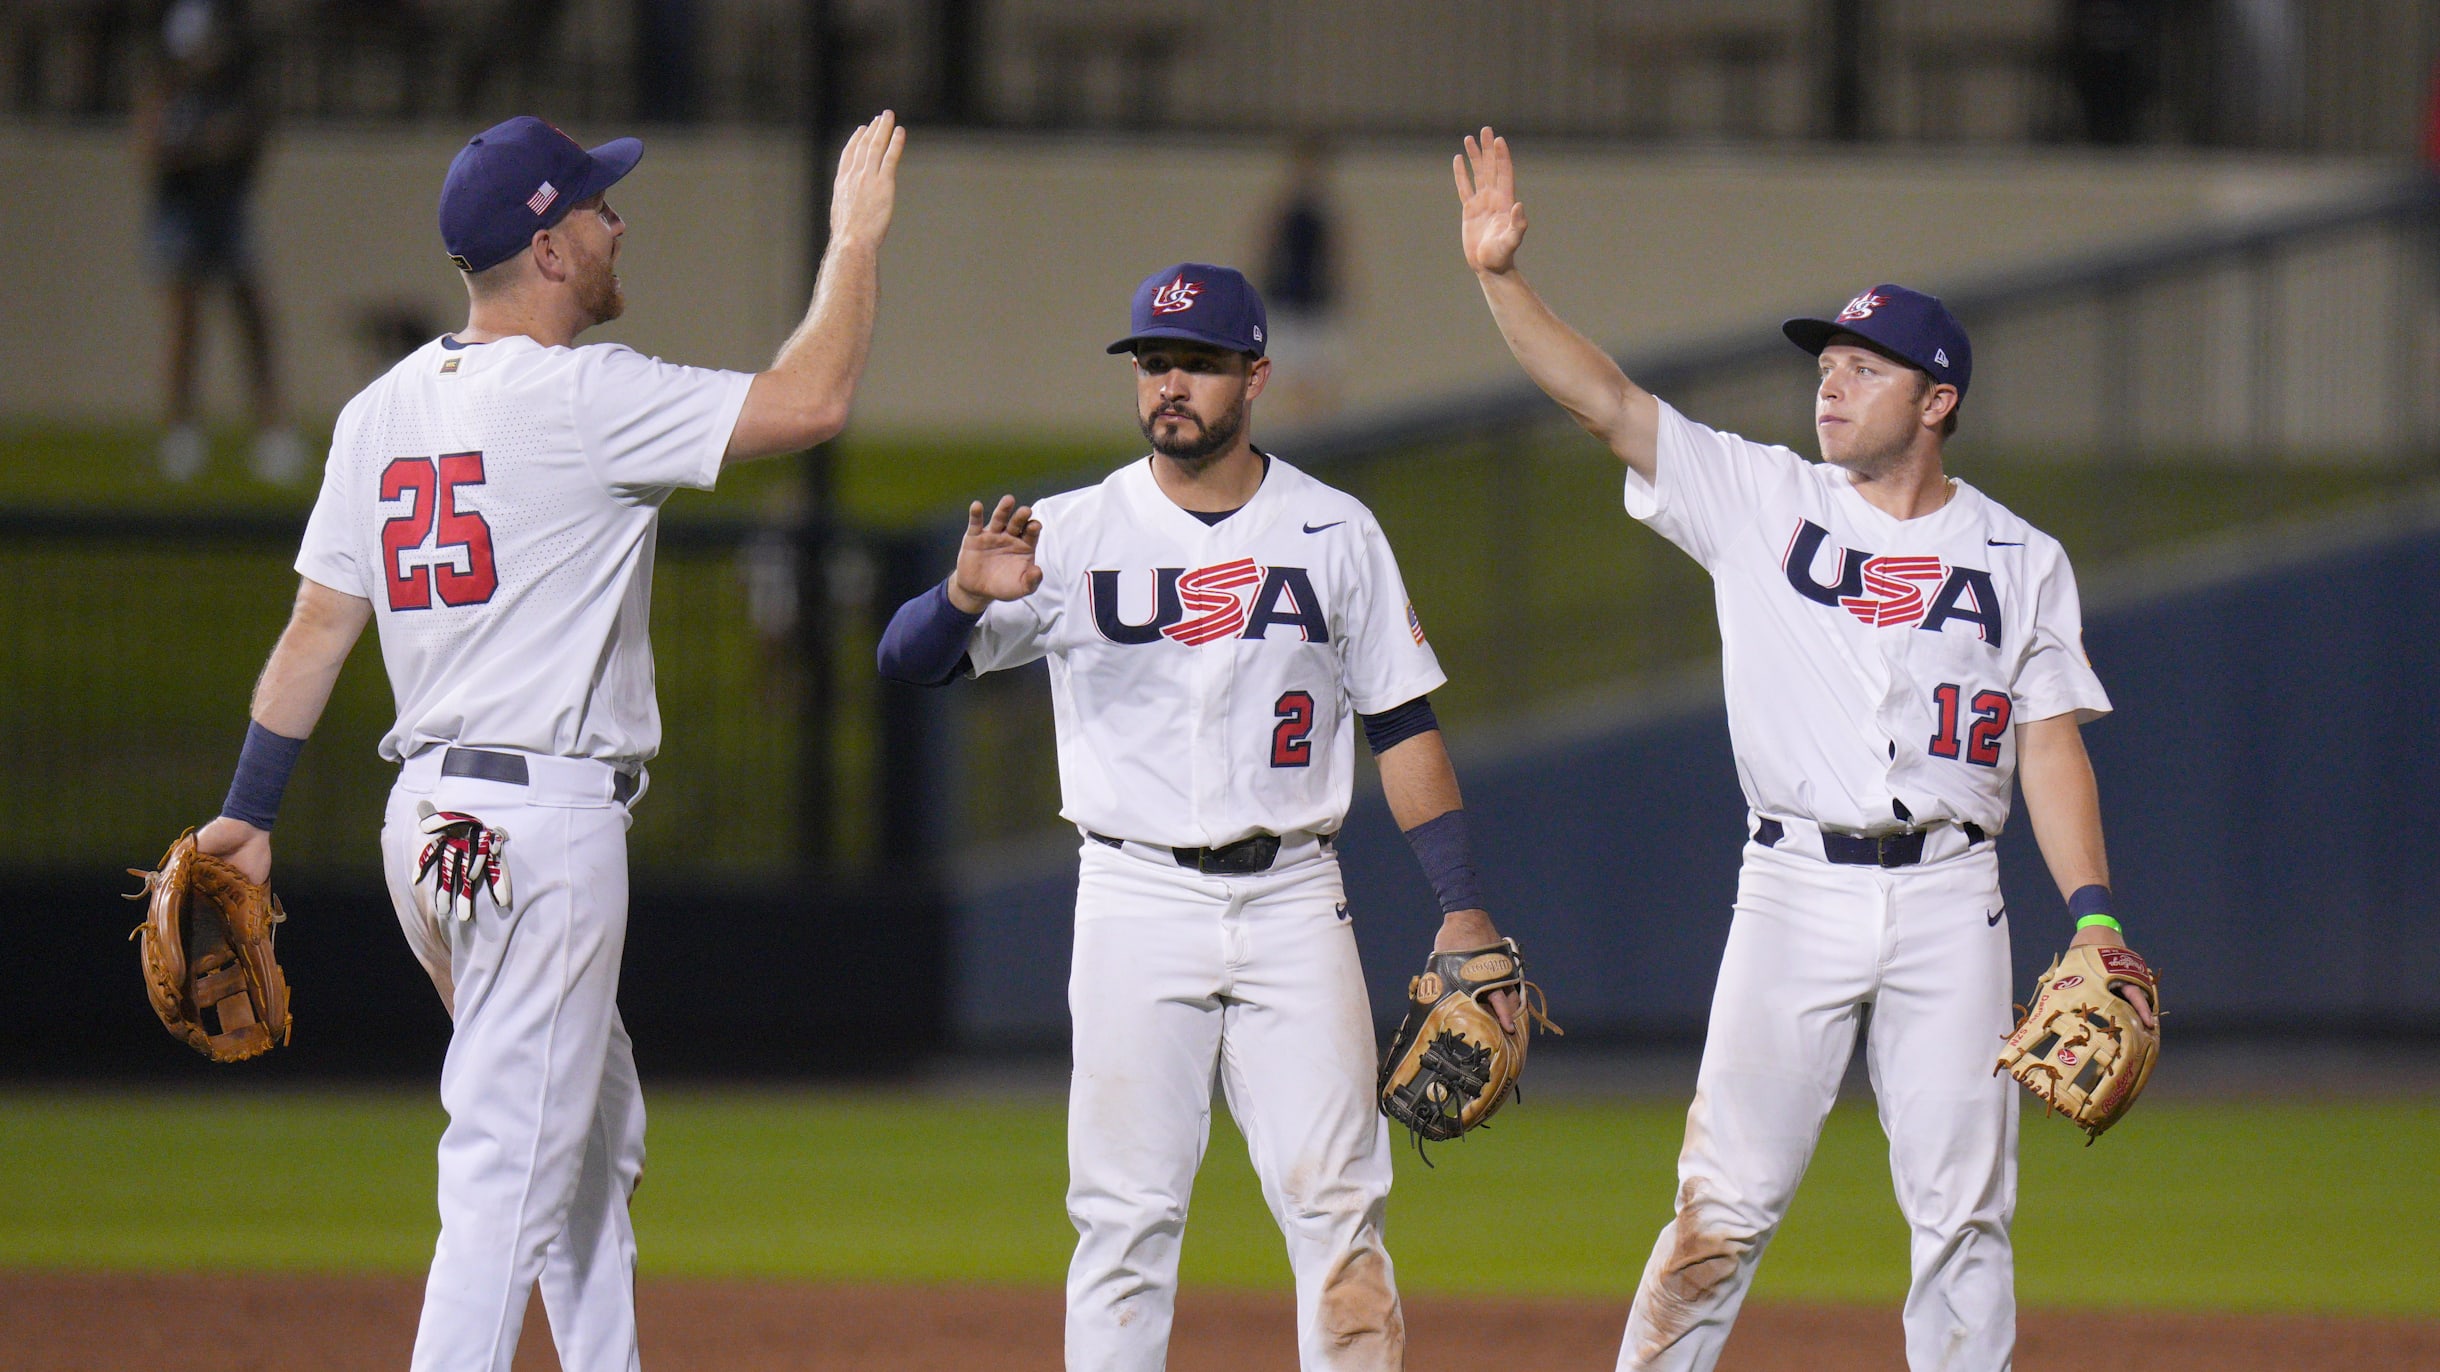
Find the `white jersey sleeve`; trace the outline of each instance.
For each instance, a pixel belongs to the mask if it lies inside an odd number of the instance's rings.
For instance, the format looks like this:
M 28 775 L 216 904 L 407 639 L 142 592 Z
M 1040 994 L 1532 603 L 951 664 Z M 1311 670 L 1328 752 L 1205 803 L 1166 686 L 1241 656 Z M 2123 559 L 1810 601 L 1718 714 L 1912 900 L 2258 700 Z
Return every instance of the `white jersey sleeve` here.
M 1737 528 L 1752 521 L 1769 492 L 1800 480 L 1806 463 L 1788 448 L 1764 445 L 1687 420 L 1669 404 L 1659 400 L 1655 474 L 1650 482 L 1630 468 L 1625 477 L 1625 506 L 1630 515 L 1645 522 L 1709 568 Z
M 360 556 L 360 542 L 354 535 L 355 516 L 350 501 L 351 465 L 336 460 L 326 461 L 320 489 L 304 533 L 295 567 L 299 574 L 331 589 L 370 600 L 375 593 L 371 570 Z M 362 403 L 361 396 L 344 408 L 333 430 L 332 454 L 350 452 Z
M 2044 564 L 2033 589 L 2033 621 L 2025 655 L 2018 667 L 2015 682 L 2019 724 L 2073 712 L 2081 725 L 2109 712 L 2111 705 L 2083 647 L 2080 601 L 2073 571 L 2063 550 L 2054 541 L 2039 535 Z
M 1369 512 L 1356 525 L 1361 540 L 1360 569 L 1347 579 L 1351 589 L 1336 631 L 1341 649 L 1343 691 L 1358 714 L 1378 714 L 1429 693 L 1447 682 L 1414 609 L 1388 537 Z
M 571 391 L 572 418 L 581 447 L 606 487 L 621 499 L 635 504 L 658 504 L 676 489 L 710 489 L 715 484 L 732 434 L 753 378 L 751 374 L 687 367 L 652 359 L 617 344 L 580 348 Z

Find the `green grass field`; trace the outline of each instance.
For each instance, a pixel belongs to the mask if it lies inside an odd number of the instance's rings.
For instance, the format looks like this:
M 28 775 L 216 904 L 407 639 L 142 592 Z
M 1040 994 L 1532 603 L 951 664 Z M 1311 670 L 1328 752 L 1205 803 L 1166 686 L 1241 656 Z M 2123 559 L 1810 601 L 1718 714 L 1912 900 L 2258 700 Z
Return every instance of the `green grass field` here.
M 2425 1315 L 2440 1309 L 2440 1268 L 2416 1257 L 2440 1223 L 2440 1104 L 2347 1102 L 2150 1105 L 2094 1149 L 2058 1120 L 2026 1121 L 2017 1241 L 2024 1303 Z M 1063 1214 L 1063 1113 L 1059 1103 L 894 1092 L 666 1091 L 651 1098 L 650 1162 L 634 1208 L 648 1274 L 874 1282 L 1058 1283 L 1073 1236 Z M 443 1120 L 428 1092 L 294 1094 L 181 1090 L 0 1094 L 0 1266 L 419 1271 L 434 1237 L 432 1150 Z M 1433 1171 L 1402 1151 L 1389 1235 L 1404 1286 L 1420 1292 L 1625 1298 L 1668 1208 L 1682 1104 L 1542 1100 L 1512 1111 L 1487 1135 L 1436 1151 Z M 1757 1299 L 1895 1302 L 1905 1289 L 1905 1232 L 1888 1196 L 1885 1145 L 1868 1107 L 1835 1112 L 1797 1204 L 1760 1272 Z M 1188 1283 L 1282 1287 L 1287 1269 L 1238 1140 L 1221 1115 L 1198 1189 L 1184 1263 Z

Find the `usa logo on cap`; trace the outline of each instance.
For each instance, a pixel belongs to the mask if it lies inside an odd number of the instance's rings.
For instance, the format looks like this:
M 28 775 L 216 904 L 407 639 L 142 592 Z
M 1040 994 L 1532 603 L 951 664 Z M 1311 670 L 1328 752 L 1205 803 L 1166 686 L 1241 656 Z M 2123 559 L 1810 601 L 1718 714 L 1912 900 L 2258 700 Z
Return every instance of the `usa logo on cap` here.
M 1158 314 L 1173 314 L 1191 309 L 1201 291 L 1200 284 L 1186 282 L 1182 273 L 1155 293 L 1152 302 L 1152 310 Z
M 1837 322 L 1848 322 L 1871 317 L 1875 309 L 1885 304 L 1886 300 L 1881 296 L 1867 291 L 1851 299 L 1836 317 Z

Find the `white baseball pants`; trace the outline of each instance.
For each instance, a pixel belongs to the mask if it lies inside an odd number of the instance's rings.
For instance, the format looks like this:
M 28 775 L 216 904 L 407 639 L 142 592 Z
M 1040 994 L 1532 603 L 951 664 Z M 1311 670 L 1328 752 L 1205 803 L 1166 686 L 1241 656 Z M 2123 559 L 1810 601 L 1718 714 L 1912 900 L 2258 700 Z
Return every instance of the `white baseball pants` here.
M 1266 1201 L 1284 1236 L 1294 1276 L 1302 1368 L 1391 1372 L 1403 1366 L 1404 1324 L 1381 1228 L 1393 1171 L 1386 1124 L 1374 1105 L 1376 1037 L 1335 856 L 1320 851 L 1254 876 L 1201 875 L 1144 844 L 1116 848 L 1084 843 L 1070 994 L 1074 1061 L 1069 1120 L 1069 1214 L 1080 1236 L 1067 1283 L 1066 1365 L 1075 1372 L 1157 1372 L 1166 1365 L 1180 1249 L 1193 1181 L 1207 1144 L 1215 1076 L 1244 1135 Z
M 454 1018 L 440 1089 L 449 1120 L 438 1150 L 440 1229 L 411 1363 L 416 1372 L 510 1372 L 531 1289 L 539 1282 L 561 1366 L 569 1372 L 633 1372 L 639 1365 L 634 1312 L 635 1243 L 627 1204 L 642 1170 L 645 1117 L 632 1049 L 615 1004 L 627 917 L 626 806 L 610 798 L 609 768 L 593 761 L 529 756 L 530 785 L 438 775 L 439 748 L 408 762 L 389 800 L 382 840 L 386 871 L 400 925 Z M 434 915 L 429 888 L 409 885 L 422 844 L 415 804 L 426 799 L 504 830 L 514 909 L 504 913 L 483 890 L 468 921 Z
M 1676 1217 L 1660 1232 L 1629 1317 L 1618 1366 L 1622 1372 L 1706 1372 L 1717 1363 L 1758 1261 L 1792 1200 L 1848 1063 L 1862 1009 L 1871 1006 L 1867 1059 L 1900 1209 L 1911 1228 L 1912 1285 L 1902 1313 L 1911 1372 L 2002 1372 L 2013 1356 L 2015 1312 L 2009 1227 L 2015 1202 L 2017 1103 L 2015 1083 L 1992 1072 L 2001 1038 L 2010 1030 L 2008 933 L 1990 846 L 1922 866 L 1891 869 L 1845 866 L 1749 843 L 1680 1160 Z

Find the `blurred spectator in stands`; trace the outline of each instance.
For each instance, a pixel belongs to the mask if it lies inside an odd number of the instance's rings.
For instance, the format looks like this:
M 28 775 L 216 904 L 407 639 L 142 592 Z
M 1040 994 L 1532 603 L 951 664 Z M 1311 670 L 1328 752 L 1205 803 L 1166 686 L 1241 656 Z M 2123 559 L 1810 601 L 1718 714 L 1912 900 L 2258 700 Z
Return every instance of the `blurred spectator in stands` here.
M 2135 142 L 2142 132 L 2143 119 L 2157 91 L 2160 72 L 2159 42 L 2163 18 L 2160 0 L 2067 0 L 2062 65 L 2081 112 L 2085 138 L 2098 145 L 2121 146 Z
M 254 472 L 267 481 L 288 482 L 302 474 L 306 459 L 302 444 L 282 416 L 275 346 L 252 258 L 247 206 L 269 123 L 257 81 L 253 47 L 236 0 L 173 0 L 164 17 L 159 55 L 138 102 L 135 129 L 152 184 L 150 250 L 169 299 L 167 431 L 158 450 L 161 469 L 171 481 L 191 481 L 205 465 L 206 446 L 197 411 L 198 312 L 206 287 L 225 286 L 234 308 L 253 382 Z
M 1328 196 L 1329 151 L 1319 135 L 1301 135 L 1291 147 L 1286 188 L 1273 218 L 1264 259 L 1263 294 L 1272 335 L 1265 346 L 1276 367 L 1266 402 L 1289 422 L 1326 416 L 1339 408 L 1340 333 L 1339 316 L 1343 296 L 1339 238 Z

